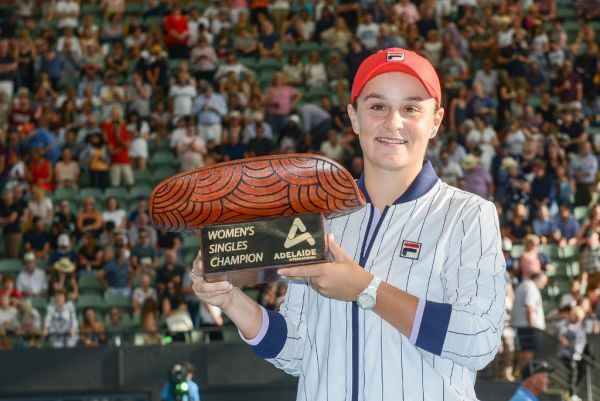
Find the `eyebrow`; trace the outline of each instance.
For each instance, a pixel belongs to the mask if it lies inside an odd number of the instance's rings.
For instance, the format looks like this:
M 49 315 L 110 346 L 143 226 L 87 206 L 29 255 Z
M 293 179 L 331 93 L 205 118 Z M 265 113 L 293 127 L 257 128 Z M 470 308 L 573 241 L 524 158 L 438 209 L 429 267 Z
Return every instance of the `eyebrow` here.
M 373 93 L 366 96 L 365 95 L 364 101 L 371 99 L 375 99 L 386 100 L 386 96 L 374 93 Z M 408 96 L 410 97 L 403 98 L 402 101 L 423 101 L 426 99 L 424 99 L 419 96 Z

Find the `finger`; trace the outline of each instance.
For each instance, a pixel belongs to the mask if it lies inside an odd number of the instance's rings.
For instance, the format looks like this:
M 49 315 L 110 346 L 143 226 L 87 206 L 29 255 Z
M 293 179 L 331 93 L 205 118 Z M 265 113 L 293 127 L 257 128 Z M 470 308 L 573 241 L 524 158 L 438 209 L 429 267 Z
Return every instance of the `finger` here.
M 334 261 L 344 261 L 348 259 L 349 259 L 345 252 L 344 251 L 339 244 L 335 241 L 334 237 L 335 236 L 331 233 L 327 235 L 328 249 L 334 259 Z
M 234 286 L 228 281 L 219 281 L 215 283 L 199 282 L 192 284 L 192 288 L 195 292 L 203 294 L 209 294 L 214 295 L 223 294 L 232 290 Z
M 211 283 L 205 281 L 203 282 L 195 282 L 192 287 L 199 290 L 198 291 L 207 293 L 209 292 L 226 291 L 230 290 L 234 287 L 230 282 L 226 281 L 222 281 Z
M 314 284 L 311 282 L 315 280 L 312 279 L 312 276 L 301 276 L 303 277 L 297 276 L 298 277 L 290 276 L 286 276 L 285 278 L 292 281 L 296 281 L 308 283 L 310 285 Z
M 192 265 L 192 269 L 191 273 L 193 273 L 195 277 L 203 277 L 203 266 L 202 261 L 201 250 L 199 250 L 197 258 L 193 261 Z

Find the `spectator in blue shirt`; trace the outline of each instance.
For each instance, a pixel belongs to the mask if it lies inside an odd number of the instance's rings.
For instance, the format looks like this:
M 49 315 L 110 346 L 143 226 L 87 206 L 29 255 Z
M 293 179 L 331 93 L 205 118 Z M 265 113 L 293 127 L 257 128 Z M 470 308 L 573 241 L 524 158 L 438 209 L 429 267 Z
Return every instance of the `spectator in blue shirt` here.
M 217 144 L 221 144 L 222 140 L 221 136 L 222 130 L 221 120 L 228 112 L 228 107 L 223 97 L 219 94 L 214 92 L 212 84 L 205 82 L 201 84 L 202 94 L 196 98 L 193 105 L 192 114 L 195 115 L 198 123 L 198 134 L 206 141 L 212 140 Z
M 557 242 L 560 238 L 560 234 L 556 222 L 550 218 L 550 214 L 548 206 L 545 204 L 541 204 L 537 210 L 537 215 L 532 224 L 533 233 L 538 236 L 543 244 L 551 242 Z
M 200 401 L 199 386 L 192 380 L 194 371 L 192 363 L 186 362 L 182 365 L 178 364 L 174 366 L 169 375 L 169 380 L 165 383 L 161 392 L 161 401 L 173 401 L 177 400 L 186 401 Z M 182 384 L 188 385 L 183 387 Z
M 44 157 L 52 163 L 56 163 L 60 157 L 61 151 L 58 141 L 57 137 L 51 133 L 48 129 L 44 127 L 40 127 L 34 131 L 34 134 L 30 138 L 28 142 L 29 148 L 33 149 L 37 147 L 42 148 L 44 155 Z
M 534 177 L 531 183 L 531 202 L 534 207 L 538 207 L 543 204 L 544 204 L 550 207 L 555 203 L 555 181 L 553 176 L 546 171 L 546 163 L 540 159 L 533 162 L 532 170 Z
M 576 243 L 578 234 L 580 229 L 580 225 L 576 218 L 572 216 L 570 208 L 566 205 L 560 205 L 559 209 L 559 213 L 556 219 L 556 223 L 557 227 L 560 232 L 560 241 L 561 245 L 570 244 L 568 245 L 573 245 Z
M 97 274 L 98 279 L 106 290 L 105 295 L 107 298 L 114 295 L 119 295 L 127 297 L 131 296 L 130 278 L 129 250 L 123 246 L 115 247 L 115 257 L 107 262 L 102 270 L 100 270 Z
M 52 82 L 54 88 L 58 82 L 60 78 L 61 72 L 61 60 L 59 56 L 53 47 L 47 42 L 45 51 L 39 57 L 40 72 L 48 74 L 48 76 Z
M 538 401 L 540 396 L 546 392 L 550 381 L 548 373 L 552 372 L 554 370 L 546 361 L 532 361 L 524 366 L 521 372 L 522 382 L 514 394 L 509 401 Z

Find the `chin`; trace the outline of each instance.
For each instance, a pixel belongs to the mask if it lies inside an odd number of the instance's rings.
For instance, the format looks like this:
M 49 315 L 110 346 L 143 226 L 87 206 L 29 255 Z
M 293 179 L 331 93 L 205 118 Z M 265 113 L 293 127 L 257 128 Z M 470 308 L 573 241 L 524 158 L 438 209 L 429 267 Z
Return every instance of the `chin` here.
M 392 171 L 401 170 L 407 167 L 411 163 L 404 158 L 394 157 L 381 157 L 369 163 L 372 168 L 383 170 Z

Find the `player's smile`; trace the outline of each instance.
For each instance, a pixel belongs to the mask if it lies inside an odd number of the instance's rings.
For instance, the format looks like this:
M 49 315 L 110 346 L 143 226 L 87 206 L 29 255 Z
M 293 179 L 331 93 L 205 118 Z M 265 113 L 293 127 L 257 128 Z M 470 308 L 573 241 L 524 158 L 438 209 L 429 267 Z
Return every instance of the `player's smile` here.
M 385 145 L 405 145 L 409 142 L 407 141 L 399 138 L 387 137 L 376 137 L 375 139 L 376 141 Z

